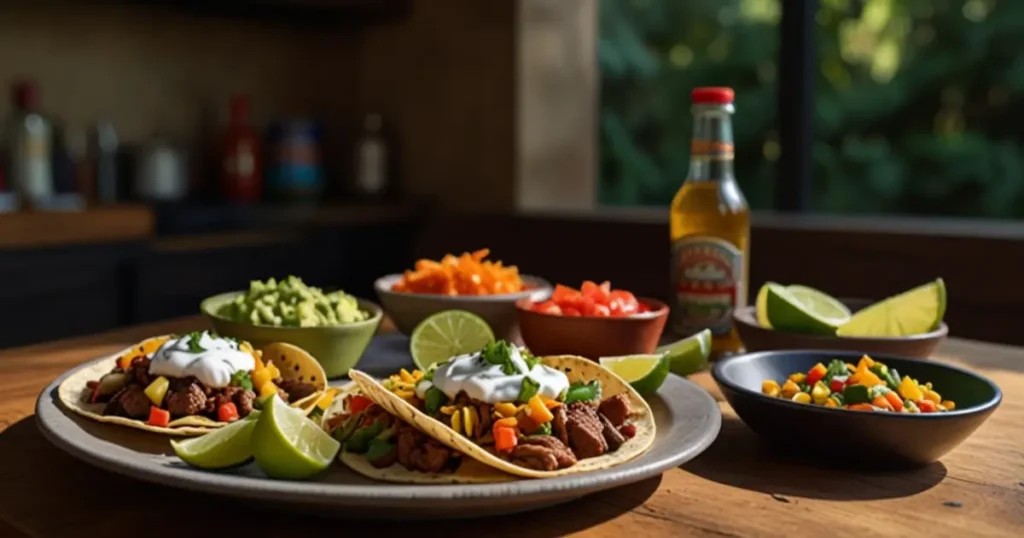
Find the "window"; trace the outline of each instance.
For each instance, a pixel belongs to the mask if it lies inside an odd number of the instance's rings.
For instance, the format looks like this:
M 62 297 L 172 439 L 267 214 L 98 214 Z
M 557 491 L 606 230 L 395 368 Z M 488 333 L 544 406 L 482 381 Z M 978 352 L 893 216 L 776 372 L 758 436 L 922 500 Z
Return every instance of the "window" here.
M 1024 56 L 1019 55 L 1024 41 L 1024 2 L 1012 0 L 821 0 L 816 16 L 819 77 L 816 82 L 813 209 L 826 212 L 915 214 L 996 217 L 1024 217 L 1024 153 L 1020 152 L 1021 131 L 1018 125 L 1024 108 Z
M 598 58 L 601 88 L 599 122 L 600 129 L 599 202 L 605 205 L 642 205 L 667 206 L 687 175 L 691 124 L 689 95 L 693 87 L 715 85 L 732 86 L 736 92 L 734 127 L 736 153 L 735 174 L 752 208 L 764 210 L 773 206 L 775 169 L 780 150 L 778 139 L 776 81 L 781 9 L 780 0 L 600 0 Z

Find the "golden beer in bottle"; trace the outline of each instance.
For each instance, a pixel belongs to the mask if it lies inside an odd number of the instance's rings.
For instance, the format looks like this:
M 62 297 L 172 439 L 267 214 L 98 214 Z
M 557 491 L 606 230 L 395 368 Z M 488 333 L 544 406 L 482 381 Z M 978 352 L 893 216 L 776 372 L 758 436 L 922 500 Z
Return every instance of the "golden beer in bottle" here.
M 672 256 L 671 330 L 679 335 L 686 336 L 708 328 L 713 334 L 713 358 L 741 351 L 742 344 L 732 323 L 732 311 L 747 304 L 749 271 L 750 211 L 733 173 L 733 139 L 731 119 L 734 96 L 732 88 L 696 88 L 691 93 L 693 125 L 689 173 L 672 202 L 670 214 L 670 232 Z

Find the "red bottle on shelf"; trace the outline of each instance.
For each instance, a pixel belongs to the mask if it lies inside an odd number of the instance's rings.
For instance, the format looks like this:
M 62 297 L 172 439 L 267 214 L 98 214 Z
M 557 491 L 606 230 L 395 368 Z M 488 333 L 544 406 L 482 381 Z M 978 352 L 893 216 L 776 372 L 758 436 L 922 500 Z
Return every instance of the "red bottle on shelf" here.
M 230 119 L 224 138 L 222 154 L 221 183 L 222 192 L 229 201 L 244 202 L 258 201 L 262 193 L 262 165 L 259 133 L 252 127 L 250 120 L 250 103 L 247 95 L 237 95 L 232 97 L 230 104 Z

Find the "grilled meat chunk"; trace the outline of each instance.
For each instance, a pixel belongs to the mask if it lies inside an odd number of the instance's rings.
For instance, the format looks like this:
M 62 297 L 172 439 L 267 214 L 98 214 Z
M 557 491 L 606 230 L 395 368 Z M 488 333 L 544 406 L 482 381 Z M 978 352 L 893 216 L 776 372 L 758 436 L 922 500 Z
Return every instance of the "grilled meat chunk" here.
M 512 462 L 528 468 L 540 470 L 556 470 L 574 465 L 578 460 L 567 446 L 555 437 L 547 435 L 533 435 L 521 439 L 517 445 L 510 453 L 509 458 Z M 553 458 L 554 464 L 552 468 L 551 462 Z
M 116 402 L 116 414 L 121 414 L 133 418 L 147 418 L 152 404 L 145 392 L 144 388 L 140 385 L 131 384 L 124 388 L 119 394 L 111 403 Z
M 602 433 L 603 427 L 599 419 L 596 406 L 587 402 L 572 402 L 567 411 L 567 430 L 571 448 L 577 459 L 583 459 L 600 456 L 608 450 L 608 445 Z
M 206 393 L 198 382 L 193 382 L 180 387 L 176 390 L 169 392 L 165 398 L 165 405 L 171 416 L 180 417 L 196 415 L 206 412 L 208 399 Z
M 552 434 L 559 439 L 562 444 L 567 447 L 569 446 L 569 441 L 567 429 L 567 415 L 565 405 L 559 405 L 552 410 L 553 415 L 552 426 Z
M 281 389 L 285 391 L 288 395 L 287 400 L 290 403 L 300 400 L 316 392 L 317 388 L 313 385 L 309 383 L 302 382 L 295 380 L 285 380 L 283 379 L 276 385 Z
M 622 433 L 620 433 L 612 423 L 608 417 L 599 412 L 598 415 L 603 427 L 602 434 L 608 446 L 608 451 L 613 452 L 617 450 L 625 443 L 626 439 Z
M 610 422 L 615 429 L 624 424 L 632 412 L 629 401 L 625 393 L 621 393 L 603 400 L 599 407 L 599 412 L 605 416 Z

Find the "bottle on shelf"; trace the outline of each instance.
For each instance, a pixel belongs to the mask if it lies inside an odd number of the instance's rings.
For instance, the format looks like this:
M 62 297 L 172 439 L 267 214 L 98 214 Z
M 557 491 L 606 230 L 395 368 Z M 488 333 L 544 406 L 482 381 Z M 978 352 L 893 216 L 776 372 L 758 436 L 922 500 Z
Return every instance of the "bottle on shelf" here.
M 259 134 L 251 124 L 250 115 L 250 102 L 248 96 L 236 95 L 231 98 L 229 122 L 224 135 L 222 151 L 221 186 L 223 194 L 228 200 L 238 202 L 251 202 L 258 201 L 262 194 L 262 159 Z
M 691 94 L 693 123 L 689 174 L 673 200 L 670 213 L 672 304 L 671 329 L 680 335 L 689 335 L 704 329 L 712 330 L 714 358 L 741 351 L 742 344 L 732 322 L 733 309 L 746 305 L 748 292 L 750 241 L 750 211 L 733 173 L 734 150 L 731 117 L 734 111 L 734 91 L 730 88 L 695 88 Z
M 90 170 L 95 187 L 95 200 L 102 204 L 112 204 L 117 202 L 121 194 L 121 188 L 118 177 L 118 163 L 119 139 L 112 121 L 105 119 L 101 119 L 94 124 L 90 132 L 88 147 Z
M 24 81 L 15 84 L 12 89 L 13 111 L 3 130 L 3 144 L 8 150 L 9 155 L 8 180 L 12 190 L 18 194 L 22 202 L 33 206 L 41 204 L 54 195 L 53 148 L 54 134 L 51 120 L 39 111 L 39 89 L 33 82 Z
M 390 185 L 389 150 L 383 131 L 383 120 L 379 114 L 373 113 L 365 115 L 363 125 L 363 130 L 357 144 L 355 159 L 355 171 L 353 189 L 359 197 L 369 199 L 381 198 L 388 194 Z

